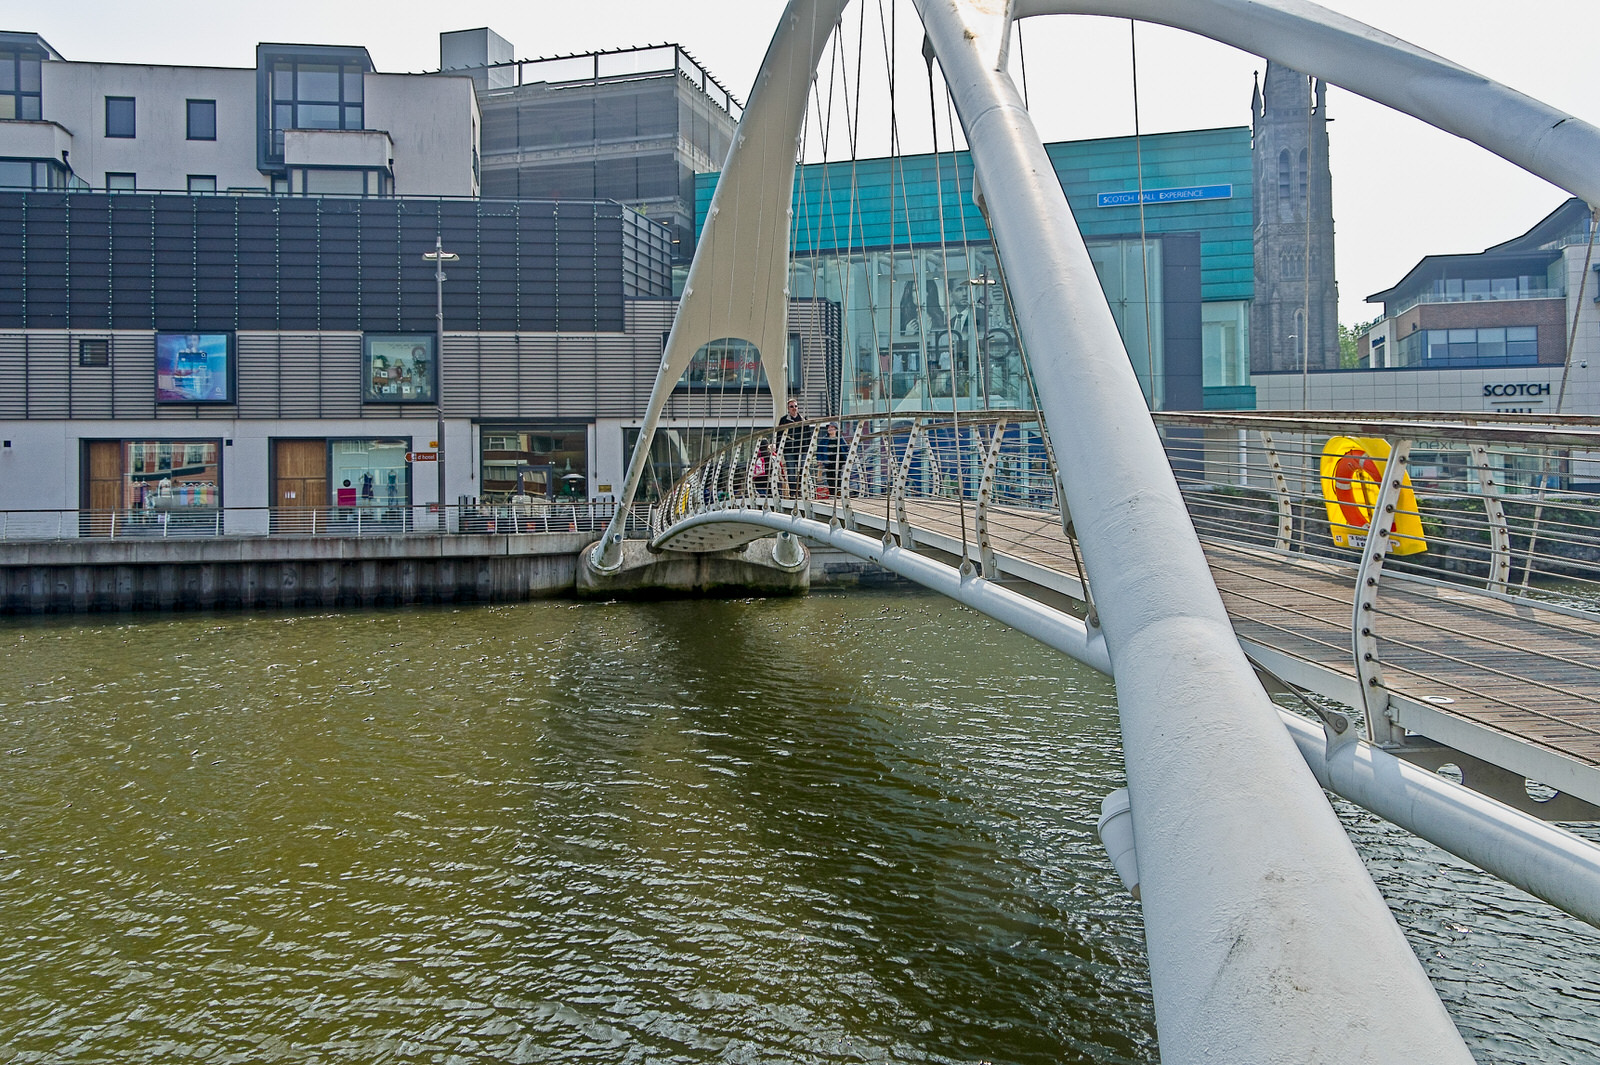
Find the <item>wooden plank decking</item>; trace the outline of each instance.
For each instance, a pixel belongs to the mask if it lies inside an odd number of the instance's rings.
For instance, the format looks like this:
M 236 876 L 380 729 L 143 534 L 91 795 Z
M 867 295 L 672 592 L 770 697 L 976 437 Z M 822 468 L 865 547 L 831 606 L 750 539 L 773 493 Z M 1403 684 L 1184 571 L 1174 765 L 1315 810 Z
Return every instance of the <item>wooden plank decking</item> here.
M 1376 628 L 1386 685 L 1397 696 L 1600 773 L 1600 616 L 1554 609 L 1532 600 L 1495 596 L 1466 585 L 1438 585 L 1389 574 L 1382 579 Z M 1204 551 L 1240 640 L 1293 657 L 1338 680 L 1336 697 L 1355 689 L 1350 635 L 1354 570 L 1346 564 L 1295 557 L 1241 545 L 1207 544 Z M 1075 581 L 1078 567 L 1057 515 L 997 508 L 990 511 L 991 538 L 1004 572 L 1011 561 L 1044 568 Z M 908 519 L 918 532 L 960 546 L 962 517 L 955 503 L 908 503 Z M 885 514 L 858 506 L 864 524 L 881 528 Z M 967 539 L 975 555 L 971 506 L 966 512 Z

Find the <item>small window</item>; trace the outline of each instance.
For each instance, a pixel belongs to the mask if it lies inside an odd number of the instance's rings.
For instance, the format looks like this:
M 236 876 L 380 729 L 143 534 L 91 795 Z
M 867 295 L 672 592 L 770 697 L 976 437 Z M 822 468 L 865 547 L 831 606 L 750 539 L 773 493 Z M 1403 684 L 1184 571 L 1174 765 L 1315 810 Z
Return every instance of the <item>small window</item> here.
M 217 179 L 215 175 L 187 175 L 187 191 L 192 194 L 217 193 Z
M 107 172 L 106 177 L 106 189 L 110 192 L 131 192 L 136 191 L 136 175 L 132 173 L 119 173 Z
M 118 97 L 106 96 L 105 102 L 106 138 L 134 138 L 136 134 L 136 124 L 135 97 Z
M 78 364 L 82 367 L 107 367 L 110 363 L 110 341 L 104 337 L 97 339 L 80 339 L 78 345 Z
M 187 104 L 187 140 L 216 141 L 216 102 L 212 100 L 188 99 Z

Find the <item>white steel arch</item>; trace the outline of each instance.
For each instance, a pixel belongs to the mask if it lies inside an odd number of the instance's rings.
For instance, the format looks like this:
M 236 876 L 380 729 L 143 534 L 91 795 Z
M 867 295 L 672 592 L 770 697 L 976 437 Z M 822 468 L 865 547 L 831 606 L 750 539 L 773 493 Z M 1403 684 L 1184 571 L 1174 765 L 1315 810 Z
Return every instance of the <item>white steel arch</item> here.
M 1304 0 L 1012 0 L 1013 19 L 1062 13 L 1124 17 L 1181 29 L 1278 61 L 1475 143 L 1596 206 L 1600 206 L 1600 128 L 1387 33 Z

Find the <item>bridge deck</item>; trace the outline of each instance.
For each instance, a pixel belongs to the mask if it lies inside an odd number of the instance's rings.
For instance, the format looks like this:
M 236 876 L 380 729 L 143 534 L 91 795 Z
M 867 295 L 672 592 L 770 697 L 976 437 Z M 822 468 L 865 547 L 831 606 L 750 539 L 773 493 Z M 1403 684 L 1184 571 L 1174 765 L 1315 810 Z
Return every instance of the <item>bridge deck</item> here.
M 1535 779 L 1561 780 L 1567 792 L 1600 804 L 1600 615 L 1558 609 L 1527 599 L 1497 596 L 1467 585 L 1447 585 L 1386 573 L 1378 599 L 1379 657 L 1401 726 Z M 1269 670 L 1301 686 L 1350 704 L 1360 697 L 1350 640 L 1354 567 L 1239 545 L 1209 544 L 1204 548 L 1225 605 L 1248 652 Z M 1002 577 L 1040 582 L 1040 568 L 1061 577 L 1052 590 L 1071 595 L 1079 589 L 1072 545 L 1054 514 L 992 507 L 989 526 Z M 907 515 L 919 544 L 960 552 L 962 521 L 955 503 L 909 502 Z M 882 529 L 885 516 L 868 505 L 857 511 L 861 523 Z M 978 555 L 969 530 L 969 558 Z

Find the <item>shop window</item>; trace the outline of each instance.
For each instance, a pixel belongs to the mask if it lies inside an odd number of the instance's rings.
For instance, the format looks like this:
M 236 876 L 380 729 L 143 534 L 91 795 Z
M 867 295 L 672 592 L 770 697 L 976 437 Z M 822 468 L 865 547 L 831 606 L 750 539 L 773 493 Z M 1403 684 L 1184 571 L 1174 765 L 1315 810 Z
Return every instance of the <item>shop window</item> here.
M 363 518 L 391 521 L 403 527 L 408 520 L 411 491 L 410 440 L 397 438 L 335 440 L 330 443 L 329 498 L 334 501 L 336 513 L 362 507 Z
M 130 536 L 214 535 L 221 532 L 220 441 L 214 440 L 147 440 L 95 441 L 86 443 L 85 505 L 88 534 Z
M 741 393 L 765 393 L 771 391 L 762 366 L 759 349 L 749 341 L 733 338 L 722 338 L 700 347 L 692 357 L 687 368 L 674 389 L 679 392 L 706 391 Z
M 672 485 L 690 468 L 707 459 L 749 432 L 748 428 L 716 427 L 691 431 L 667 427 L 658 427 L 651 440 L 648 461 L 638 488 L 638 500 L 651 501 L 663 498 Z M 630 465 L 641 435 L 641 430 L 627 427 L 623 432 L 624 453 Z
M 588 499 L 587 425 L 532 427 L 510 426 L 484 426 L 480 439 L 480 501 L 487 504 L 510 502 L 513 496 L 525 495 L 535 499 L 584 501 Z
M 109 138 L 134 138 L 136 134 L 136 102 L 134 97 L 122 97 L 106 96 L 105 101 L 105 136 Z
M 431 403 L 435 401 L 437 374 L 434 352 L 436 337 L 431 334 L 413 334 L 395 335 L 365 334 L 363 340 L 363 401 L 369 403 Z

